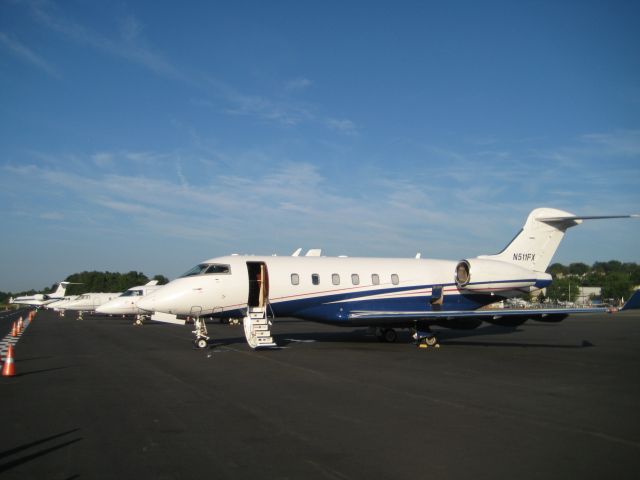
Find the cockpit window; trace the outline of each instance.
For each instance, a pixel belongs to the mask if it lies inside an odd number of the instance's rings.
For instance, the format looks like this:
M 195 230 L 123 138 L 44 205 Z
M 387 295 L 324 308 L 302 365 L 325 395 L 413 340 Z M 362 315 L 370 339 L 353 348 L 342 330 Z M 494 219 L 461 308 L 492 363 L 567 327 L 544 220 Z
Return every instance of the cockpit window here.
M 137 296 L 141 296 L 143 292 L 141 291 L 143 290 L 127 290 L 120 296 L 122 297 Z
M 208 266 L 208 267 L 204 273 L 207 274 L 228 274 L 230 273 L 230 269 L 229 265 L 217 264 L 213 264 Z
M 187 271 L 182 277 L 194 276 L 204 274 L 230 274 L 230 266 L 222 264 L 200 264 Z
M 199 264 L 194 267 L 182 275 L 181 277 L 185 277 L 198 275 L 202 273 L 206 270 L 209 265 L 207 264 Z

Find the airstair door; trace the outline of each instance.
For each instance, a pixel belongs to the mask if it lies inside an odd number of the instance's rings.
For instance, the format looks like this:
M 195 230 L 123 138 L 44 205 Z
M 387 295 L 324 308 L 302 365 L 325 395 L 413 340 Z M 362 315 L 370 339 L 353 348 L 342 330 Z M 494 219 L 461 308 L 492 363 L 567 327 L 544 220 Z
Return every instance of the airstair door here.
M 269 290 L 269 286 L 267 265 L 263 262 L 247 262 L 249 281 L 249 286 L 248 307 L 266 307 L 268 300 Z
M 249 290 L 247 306 L 247 313 L 243 320 L 245 336 L 250 347 L 255 349 L 261 347 L 272 347 L 276 346 L 271 333 L 271 324 L 267 314 L 267 309 L 269 294 L 269 286 L 267 265 L 263 262 L 247 262 L 249 285 Z

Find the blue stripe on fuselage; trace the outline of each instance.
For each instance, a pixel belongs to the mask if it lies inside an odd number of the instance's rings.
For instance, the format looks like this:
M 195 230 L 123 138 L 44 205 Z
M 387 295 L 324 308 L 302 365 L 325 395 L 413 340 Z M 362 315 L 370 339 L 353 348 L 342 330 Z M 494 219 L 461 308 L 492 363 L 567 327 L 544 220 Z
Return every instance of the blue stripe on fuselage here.
M 437 285 L 415 285 L 408 287 L 399 287 L 353 292 L 330 293 L 320 296 L 316 296 L 292 300 L 272 300 L 271 305 L 276 316 L 291 316 L 320 322 L 339 323 L 349 323 L 348 317 L 351 310 L 393 311 L 433 311 L 430 303 L 431 295 L 426 294 L 418 295 L 362 299 L 374 295 L 385 295 L 429 289 Z M 444 311 L 449 310 L 474 310 L 480 307 L 501 300 L 501 296 L 482 293 L 473 294 L 445 294 L 440 309 Z M 436 286 L 449 287 L 456 285 L 451 283 L 443 285 L 439 284 Z

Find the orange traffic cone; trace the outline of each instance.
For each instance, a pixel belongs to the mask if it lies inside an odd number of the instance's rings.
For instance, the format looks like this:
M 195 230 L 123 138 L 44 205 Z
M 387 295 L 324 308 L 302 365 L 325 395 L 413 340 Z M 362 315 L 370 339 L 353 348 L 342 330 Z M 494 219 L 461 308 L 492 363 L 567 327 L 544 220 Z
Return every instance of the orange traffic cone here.
M 18 324 L 18 333 L 19 333 L 23 330 L 24 326 L 24 322 L 23 317 L 19 317 Z
M 13 346 L 9 345 L 7 352 L 5 361 L 2 370 L 2 376 L 15 376 L 15 366 L 14 361 Z
M 13 322 L 13 324 L 11 334 L 12 337 L 17 337 L 18 335 L 16 322 Z

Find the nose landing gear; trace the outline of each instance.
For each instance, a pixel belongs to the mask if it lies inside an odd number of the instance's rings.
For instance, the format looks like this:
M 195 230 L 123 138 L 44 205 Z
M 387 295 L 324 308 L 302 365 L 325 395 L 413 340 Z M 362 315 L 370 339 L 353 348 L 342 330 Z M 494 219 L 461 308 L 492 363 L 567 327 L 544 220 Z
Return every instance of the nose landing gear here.
M 208 347 L 208 341 L 210 340 L 204 318 L 196 317 L 194 322 L 195 328 L 193 332 L 196 337 L 194 341 L 195 348 L 203 349 Z

